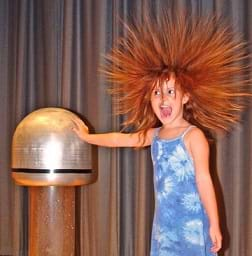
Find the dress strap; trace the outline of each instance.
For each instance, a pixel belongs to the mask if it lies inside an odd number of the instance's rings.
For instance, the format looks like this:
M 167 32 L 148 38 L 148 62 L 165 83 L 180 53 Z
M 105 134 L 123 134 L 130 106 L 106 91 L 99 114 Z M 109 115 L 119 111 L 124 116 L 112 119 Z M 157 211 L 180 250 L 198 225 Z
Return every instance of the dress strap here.
M 154 139 L 156 137 L 158 137 L 159 131 L 161 127 L 157 127 L 159 128 L 155 128 L 154 133 L 154 137 L 153 135 Z
M 197 126 L 191 125 L 190 126 L 186 128 L 184 132 L 182 133 L 181 138 L 183 139 L 186 134 L 193 128 Z

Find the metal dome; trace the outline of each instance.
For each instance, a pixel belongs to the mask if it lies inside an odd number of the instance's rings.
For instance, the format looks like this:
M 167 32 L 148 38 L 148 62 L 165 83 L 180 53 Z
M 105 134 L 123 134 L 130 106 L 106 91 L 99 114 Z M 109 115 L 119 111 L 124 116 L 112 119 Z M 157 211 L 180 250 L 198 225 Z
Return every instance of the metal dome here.
M 87 184 L 95 181 L 97 176 L 92 167 L 92 146 L 86 143 L 79 138 L 72 129 L 81 125 L 79 117 L 70 111 L 60 108 L 42 108 L 31 113 L 22 120 L 17 127 L 14 134 L 12 144 L 12 175 L 14 179 L 18 184 L 31 186 L 68 185 L 70 186 Z

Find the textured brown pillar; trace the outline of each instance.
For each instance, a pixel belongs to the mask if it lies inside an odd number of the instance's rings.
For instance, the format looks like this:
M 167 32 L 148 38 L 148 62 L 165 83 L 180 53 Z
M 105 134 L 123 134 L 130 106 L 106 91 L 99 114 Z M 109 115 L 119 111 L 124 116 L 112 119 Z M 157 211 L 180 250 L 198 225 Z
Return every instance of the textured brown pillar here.
M 74 256 L 75 242 L 75 187 L 47 186 L 49 187 L 29 187 L 29 256 Z

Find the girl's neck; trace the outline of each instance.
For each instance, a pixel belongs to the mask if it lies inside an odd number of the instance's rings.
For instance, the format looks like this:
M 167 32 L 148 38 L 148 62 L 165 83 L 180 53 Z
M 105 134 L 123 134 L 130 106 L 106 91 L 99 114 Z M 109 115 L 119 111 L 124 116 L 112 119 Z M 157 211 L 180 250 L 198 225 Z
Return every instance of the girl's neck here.
M 163 124 L 162 127 L 163 130 L 169 130 L 181 128 L 185 128 L 189 126 L 190 124 L 190 123 L 183 119 L 182 118 L 181 122 L 177 122 L 173 124 Z

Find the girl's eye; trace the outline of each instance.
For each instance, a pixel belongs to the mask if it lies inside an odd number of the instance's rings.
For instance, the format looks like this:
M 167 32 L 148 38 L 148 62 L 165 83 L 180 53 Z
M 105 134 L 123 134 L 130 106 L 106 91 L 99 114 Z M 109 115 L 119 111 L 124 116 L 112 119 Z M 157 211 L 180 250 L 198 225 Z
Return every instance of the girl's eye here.
M 160 91 L 161 90 L 154 90 L 154 94 L 155 96 L 159 96 L 161 94 Z
M 175 97 L 175 93 L 176 93 L 174 88 L 168 88 L 167 91 L 167 95 L 173 98 Z
M 175 94 L 175 89 L 171 88 L 172 89 L 168 89 L 168 95 L 174 96 Z

